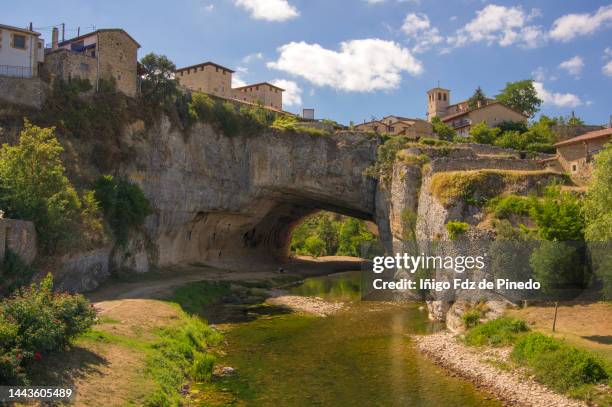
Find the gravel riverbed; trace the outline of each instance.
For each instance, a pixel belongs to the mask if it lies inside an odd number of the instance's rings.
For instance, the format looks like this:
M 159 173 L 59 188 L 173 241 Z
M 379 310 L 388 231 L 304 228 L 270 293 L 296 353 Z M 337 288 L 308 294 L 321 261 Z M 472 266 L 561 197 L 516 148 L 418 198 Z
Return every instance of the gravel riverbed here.
M 494 365 L 502 365 L 508 361 L 510 349 L 488 349 L 472 348 L 462 344 L 455 335 L 449 332 L 440 332 L 435 334 L 424 336 L 412 336 L 417 348 L 441 366 L 469 380 L 478 386 L 489 391 L 503 402 L 506 406 L 561 407 L 587 407 L 585 403 L 558 394 L 538 383 L 521 370 L 508 370 L 500 368 Z

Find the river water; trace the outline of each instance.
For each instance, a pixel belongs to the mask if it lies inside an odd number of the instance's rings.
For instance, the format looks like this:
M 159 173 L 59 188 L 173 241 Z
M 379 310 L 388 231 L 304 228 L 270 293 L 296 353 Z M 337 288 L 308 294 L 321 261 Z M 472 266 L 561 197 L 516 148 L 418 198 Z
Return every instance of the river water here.
M 291 289 L 293 295 L 316 296 L 335 301 L 345 301 L 350 304 L 346 309 L 332 316 L 322 318 L 279 312 L 259 312 L 248 321 L 230 323 L 225 333 L 227 354 L 219 359 L 220 364 L 234 367 L 237 373 L 223 379 L 222 386 L 240 399 L 239 405 L 256 406 L 498 406 L 502 405 L 461 378 L 454 377 L 425 358 L 414 349 L 409 335 L 431 333 L 442 328 L 439 324 L 429 322 L 426 311 L 418 309 L 421 304 L 361 302 L 359 291 L 359 272 L 349 272 L 324 277 L 308 278 L 302 285 Z

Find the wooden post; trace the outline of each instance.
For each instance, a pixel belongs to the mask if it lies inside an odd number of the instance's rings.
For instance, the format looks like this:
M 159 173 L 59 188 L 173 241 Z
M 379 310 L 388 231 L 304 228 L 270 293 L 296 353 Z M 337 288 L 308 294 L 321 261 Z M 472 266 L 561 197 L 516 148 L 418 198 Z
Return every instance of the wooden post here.
M 558 302 L 555 302 L 555 309 L 553 322 L 552 331 L 555 332 L 556 328 L 556 324 L 558 308 Z

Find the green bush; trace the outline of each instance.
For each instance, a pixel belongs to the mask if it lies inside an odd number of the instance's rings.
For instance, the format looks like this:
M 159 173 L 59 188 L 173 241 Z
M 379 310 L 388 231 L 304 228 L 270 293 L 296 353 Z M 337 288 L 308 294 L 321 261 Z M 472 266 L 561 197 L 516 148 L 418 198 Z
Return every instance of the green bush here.
M 450 240 L 456 240 L 459 236 L 463 235 L 469 230 L 470 226 L 468 223 L 459 221 L 449 221 L 445 226 L 449 236 Z
M 35 363 L 42 358 L 45 354 L 61 350 L 73 339 L 90 328 L 96 320 L 95 310 L 83 296 L 54 293 L 51 274 L 50 274 L 39 284 L 34 284 L 27 288 L 20 289 L 11 297 L 2 301 L 0 305 L 0 384 L 27 382 L 26 366 L 35 369 Z
M 558 340 L 539 333 L 530 333 L 518 339 L 511 354 L 513 360 L 530 368 L 538 381 L 559 391 L 564 392 L 583 385 L 605 381 L 608 377 L 604 365 L 598 358 L 586 351 L 576 348 Z
M 473 126 L 470 130 L 470 134 L 471 140 L 476 143 L 485 144 L 493 144 L 500 133 L 500 129 L 496 127 L 489 127 L 484 121 Z
M 508 195 L 507 197 L 495 198 L 489 201 L 487 206 L 488 206 L 489 211 L 493 212 L 496 217 L 500 219 L 507 219 L 512 215 L 525 216 L 529 215 L 532 204 L 532 200 L 526 197 L 515 195 Z
M 144 223 L 145 217 L 152 213 L 149 202 L 138 185 L 130 182 L 124 179 L 117 179 L 110 175 L 99 177 L 95 184 L 95 196 L 98 201 L 104 213 L 105 217 L 112 229 L 116 239 L 119 244 L 125 244 L 130 230 L 140 227 Z
M 461 317 L 463 323 L 466 328 L 472 328 L 479 324 L 482 317 L 482 315 L 481 311 L 476 309 L 472 309 L 464 313 Z
M 23 262 L 23 260 L 15 253 L 11 249 L 6 249 L 5 256 L 0 266 L 0 297 L 13 292 L 17 288 L 29 283 L 34 273 L 34 269 Z
M 530 211 L 530 215 L 538 227 L 541 238 L 545 240 L 568 241 L 584 241 L 585 220 L 583 208 L 583 202 L 579 195 L 569 191 L 562 191 L 559 186 L 553 186 L 546 187 L 543 197 L 540 199 L 533 199 Z
M 304 252 L 310 254 L 315 257 L 318 257 L 326 255 L 326 249 L 325 251 L 326 243 L 320 237 L 316 236 L 310 236 L 305 239 L 304 245 Z
M 528 331 L 528 328 L 525 322 L 515 318 L 503 317 L 498 319 L 492 320 L 468 330 L 465 336 L 465 341 L 468 345 L 475 346 L 493 346 L 495 347 L 511 345 L 521 333 Z

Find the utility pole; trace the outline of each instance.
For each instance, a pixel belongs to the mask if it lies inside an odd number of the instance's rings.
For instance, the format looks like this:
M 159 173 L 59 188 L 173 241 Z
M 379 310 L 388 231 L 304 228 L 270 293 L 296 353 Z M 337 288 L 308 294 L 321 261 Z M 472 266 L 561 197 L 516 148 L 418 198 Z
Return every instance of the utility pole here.
M 66 41 L 65 40 L 65 23 L 62 23 L 62 42 Z

